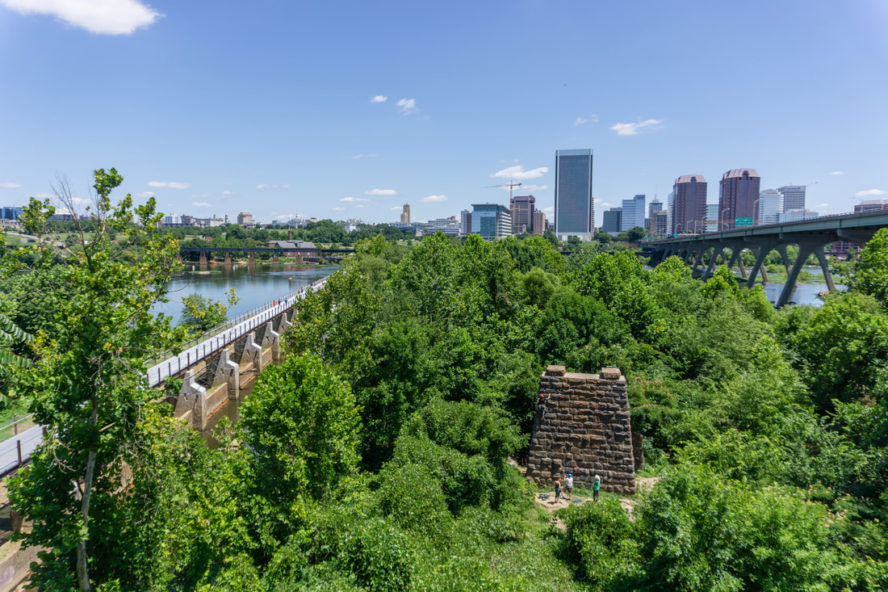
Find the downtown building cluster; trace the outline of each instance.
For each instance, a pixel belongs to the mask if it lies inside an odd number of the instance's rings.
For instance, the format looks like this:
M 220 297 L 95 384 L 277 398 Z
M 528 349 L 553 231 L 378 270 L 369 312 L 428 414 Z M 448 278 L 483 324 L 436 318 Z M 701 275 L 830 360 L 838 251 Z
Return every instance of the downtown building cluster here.
M 740 227 L 800 221 L 818 217 L 817 212 L 806 209 L 806 185 L 788 185 L 773 189 L 761 190 L 761 179 L 755 169 L 739 168 L 726 171 L 720 180 L 718 203 L 708 203 L 708 184 L 704 176 L 699 174 L 682 175 L 675 179 L 672 192 L 668 196 L 665 209 L 660 201 L 652 201 L 642 225 L 638 212 L 644 205 L 644 195 L 637 195 L 630 200 L 623 200 L 622 207 L 612 208 L 604 213 L 603 231 L 612 234 L 626 231 L 636 226 L 642 226 L 653 239 L 722 231 Z

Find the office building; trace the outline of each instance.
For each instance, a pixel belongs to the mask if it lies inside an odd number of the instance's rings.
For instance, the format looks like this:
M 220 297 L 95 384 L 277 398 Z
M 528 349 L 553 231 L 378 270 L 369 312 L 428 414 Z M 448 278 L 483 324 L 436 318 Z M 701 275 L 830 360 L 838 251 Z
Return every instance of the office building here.
M 403 207 L 402 212 L 400 216 L 400 222 L 403 224 L 409 224 L 411 221 L 411 213 L 409 204 L 404 204 Z
M 5 206 L 7 207 L 0 207 L 0 219 L 7 220 L 18 220 L 23 212 L 23 208 L 19 207 Z
M 245 227 L 250 226 L 254 226 L 255 222 L 253 217 L 250 213 L 246 212 L 240 212 L 237 217 L 237 224 Z
M 545 214 L 542 210 L 535 210 L 533 215 L 533 219 L 532 234 L 540 236 L 544 235 L 549 226 Z
M 779 214 L 787 211 L 784 206 L 784 196 L 781 191 L 770 189 L 760 192 L 758 203 L 757 220 L 756 224 L 774 224 L 779 222 Z M 804 200 L 804 192 L 801 199 Z M 804 211 L 803 207 L 800 211 Z
M 511 235 L 512 225 L 510 210 L 504 206 L 497 204 L 473 204 L 473 210 L 471 219 L 472 227 L 472 233 L 481 235 L 486 240 L 497 240 Z
M 603 217 L 603 222 L 602 231 L 611 235 L 617 235 L 620 231 L 622 219 L 622 208 L 618 207 L 614 207 L 604 212 Z
M 470 210 L 462 210 L 460 219 L 461 229 L 461 235 L 469 235 L 472 231 L 471 227 L 472 213 Z
M 718 204 L 706 204 L 706 215 L 702 232 L 710 233 L 718 231 L 718 222 L 719 208 Z
M 591 149 L 581 149 L 579 150 L 556 150 L 555 175 L 555 234 L 561 240 L 565 240 L 570 236 L 577 236 L 587 241 L 594 237 L 594 205 L 592 192 L 593 170 L 593 153 Z
M 814 211 L 801 209 L 799 210 L 790 210 L 785 212 L 781 212 L 778 216 L 778 222 L 781 223 L 797 222 L 819 218 L 819 213 Z
M 439 231 L 449 236 L 459 236 L 461 229 L 461 222 L 454 216 L 449 217 L 428 220 L 422 228 L 424 235 L 432 235 Z
M 512 220 L 512 234 L 516 235 L 525 232 L 531 232 L 533 229 L 533 217 L 535 210 L 535 199 L 533 195 L 515 196 L 510 200 L 510 205 Z
M 672 195 L 672 203 L 669 209 L 671 215 L 670 224 L 670 234 L 674 236 L 684 234 L 696 234 L 705 232 L 707 189 L 707 183 L 703 175 L 691 174 L 681 176 L 675 180 Z
M 777 189 L 783 196 L 783 207 L 782 211 L 786 212 L 790 210 L 804 210 L 806 206 L 806 186 L 800 186 L 791 185 L 787 186 L 784 186 Z
M 736 226 L 750 226 L 754 224 L 757 217 L 756 204 L 759 198 L 760 188 L 760 177 L 754 169 L 748 168 L 733 169 L 724 173 L 720 183 L 719 210 L 719 230 L 727 230 L 732 229 Z
M 646 196 L 643 194 L 639 194 L 630 199 L 622 200 L 622 211 L 620 229 L 621 232 L 625 232 L 633 228 L 638 227 L 644 228 L 645 224 L 645 208 Z
M 651 215 L 651 223 L 650 234 L 652 238 L 665 238 L 668 234 L 668 220 L 669 218 L 667 210 L 658 210 Z
M 888 199 L 876 199 L 874 200 L 865 200 L 854 206 L 854 214 L 878 211 L 888 210 Z
M 652 219 L 654 218 L 654 214 L 658 212 L 663 210 L 663 203 L 655 198 L 648 206 L 648 218 Z

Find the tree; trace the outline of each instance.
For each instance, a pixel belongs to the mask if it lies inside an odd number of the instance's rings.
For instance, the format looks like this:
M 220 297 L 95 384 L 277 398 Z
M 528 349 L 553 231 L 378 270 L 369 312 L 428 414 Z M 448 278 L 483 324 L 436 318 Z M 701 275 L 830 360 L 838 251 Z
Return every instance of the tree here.
M 876 298 L 884 307 L 888 307 L 888 228 L 881 228 L 867 244 L 860 254 L 860 258 L 855 267 L 855 272 L 852 286 L 863 293 L 869 294 Z
M 198 294 L 192 294 L 183 298 L 182 324 L 190 328 L 193 333 L 198 335 L 222 324 L 227 320 L 228 309 L 240 300 L 233 288 L 226 292 L 227 304 L 210 299 Z
M 115 169 L 94 171 L 96 228 L 88 238 L 79 217 L 75 215 L 79 245 L 70 252 L 62 276 L 70 291 L 55 303 L 58 333 L 34 345 L 39 360 L 19 384 L 22 394 L 29 396 L 35 421 L 47 427 L 43 443 L 32 456 L 32 464 L 11 481 L 10 496 L 15 508 L 34 524 L 31 532 L 20 535 L 27 545 L 45 546 L 31 581 L 42 589 L 67 589 L 92 590 L 91 568 L 100 555 L 116 548 L 115 534 L 120 527 L 114 514 L 95 511 L 109 498 L 118 494 L 125 480 L 124 461 L 134 442 L 143 408 L 157 395 L 146 387 L 144 376 L 145 360 L 154 352 L 171 345 L 182 334 L 171 331 L 168 318 L 154 318 L 150 307 L 163 298 L 172 272 L 177 268 L 177 242 L 170 236 L 159 235 L 155 229 L 161 215 L 156 212 L 153 197 L 144 206 L 134 206 L 129 194 L 113 207 L 109 195 L 123 180 Z M 47 206 L 32 199 L 23 217 L 28 231 L 40 232 L 49 214 Z M 122 231 L 125 244 L 139 248 L 141 256 L 134 263 L 120 261 L 118 247 L 108 239 L 110 230 Z M 75 212 L 75 203 L 67 184 L 61 181 L 55 192 L 65 207 Z
M 240 420 L 244 441 L 253 453 L 251 479 L 257 506 L 254 511 L 258 517 L 261 538 L 267 540 L 268 534 L 278 541 L 286 540 L 289 532 L 304 517 L 306 508 L 312 501 L 334 496 L 335 488 L 340 481 L 356 471 L 358 459 L 357 449 L 360 433 L 360 418 L 354 397 L 348 385 L 326 368 L 316 356 L 288 356 L 283 365 L 270 367 L 262 373 L 250 397 L 245 400 L 240 410 Z

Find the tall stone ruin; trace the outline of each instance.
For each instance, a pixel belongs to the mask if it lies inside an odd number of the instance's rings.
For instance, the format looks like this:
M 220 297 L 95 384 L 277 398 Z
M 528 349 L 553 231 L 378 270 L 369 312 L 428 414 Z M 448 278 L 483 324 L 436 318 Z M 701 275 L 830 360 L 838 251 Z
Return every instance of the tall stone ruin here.
M 546 400 L 537 410 L 530 444 L 526 476 L 539 484 L 548 484 L 568 473 L 573 473 L 575 486 L 591 487 L 596 474 L 600 476 L 602 490 L 626 494 L 635 494 L 635 464 L 626 381 L 618 368 L 603 368 L 600 374 L 566 373 L 564 366 L 549 366 L 542 376 L 539 392 Z

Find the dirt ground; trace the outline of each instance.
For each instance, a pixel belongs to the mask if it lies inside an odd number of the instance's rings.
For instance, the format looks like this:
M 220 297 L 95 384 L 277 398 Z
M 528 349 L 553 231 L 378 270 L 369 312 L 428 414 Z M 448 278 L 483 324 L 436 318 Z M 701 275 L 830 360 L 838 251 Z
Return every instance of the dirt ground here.
M 573 499 L 568 499 L 563 496 L 560 500 L 555 501 L 554 491 L 550 492 L 538 493 L 535 498 L 536 503 L 550 513 L 554 513 L 557 510 L 568 507 L 572 504 L 579 504 L 591 502 L 591 498 L 573 496 Z M 641 494 L 650 490 L 660 477 L 636 477 L 636 486 L 637 494 Z M 638 497 L 620 497 L 620 505 L 628 512 L 631 521 L 633 518 L 633 511 L 638 501 Z M 561 530 L 565 530 L 566 528 L 561 519 L 553 516 L 552 521 L 553 526 Z

